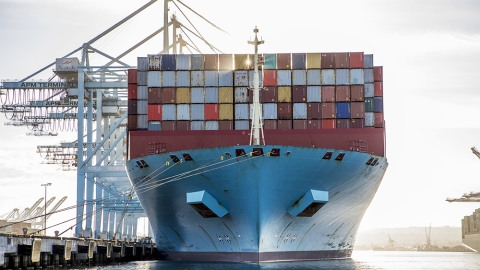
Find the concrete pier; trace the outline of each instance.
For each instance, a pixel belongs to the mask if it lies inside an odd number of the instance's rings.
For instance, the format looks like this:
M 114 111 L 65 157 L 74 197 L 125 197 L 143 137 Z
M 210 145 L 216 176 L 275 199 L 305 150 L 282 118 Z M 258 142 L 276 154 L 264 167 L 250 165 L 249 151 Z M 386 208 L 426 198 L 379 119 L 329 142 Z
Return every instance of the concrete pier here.
M 149 240 L 137 242 L 133 242 L 113 240 L 92 239 L 65 237 L 33 236 L 29 236 L 5 234 L 0 234 L 0 269 L 52 269 L 76 267 L 80 266 L 84 267 L 104 265 L 115 263 L 142 260 L 154 260 L 159 258 L 155 245 Z

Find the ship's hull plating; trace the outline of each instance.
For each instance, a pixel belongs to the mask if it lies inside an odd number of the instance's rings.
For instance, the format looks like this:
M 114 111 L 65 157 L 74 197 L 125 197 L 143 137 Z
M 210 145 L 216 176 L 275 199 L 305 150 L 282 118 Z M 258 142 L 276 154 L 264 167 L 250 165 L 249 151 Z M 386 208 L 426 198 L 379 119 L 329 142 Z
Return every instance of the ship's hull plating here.
M 380 184 L 388 164 L 385 158 L 358 152 L 341 151 L 332 149 L 268 145 L 262 146 L 265 156 L 250 156 L 253 146 L 239 146 L 199 149 L 157 154 L 131 160 L 127 163 L 127 171 L 141 203 L 152 225 L 158 250 L 169 260 L 231 261 L 252 262 L 295 260 L 315 260 L 350 257 L 357 230 L 361 220 Z M 186 193 L 206 191 L 228 212 L 224 217 L 204 218 L 187 203 Z M 308 190 L 328 191 L 328 202 L 311 217 L 292 216 L 288 211 Z M 174 163 L 170 155 L 176 155 L 180 160 L 186 152 L 194 160 Z M 280 148 L 280 156 L 267 155 L 274 148 Z M 236 149 L 243 149 L 248 155 L 236 157 Z M 378 159 L 374 166 L 366 164 L 372 157 Z M 140 168 L 137 163 L 142 159 L 149 167 Z M 322 159 L 327 151 L 333 152 L 330 159 Z M 335 159 L 339 153 L 346 153 L 341 161 Z

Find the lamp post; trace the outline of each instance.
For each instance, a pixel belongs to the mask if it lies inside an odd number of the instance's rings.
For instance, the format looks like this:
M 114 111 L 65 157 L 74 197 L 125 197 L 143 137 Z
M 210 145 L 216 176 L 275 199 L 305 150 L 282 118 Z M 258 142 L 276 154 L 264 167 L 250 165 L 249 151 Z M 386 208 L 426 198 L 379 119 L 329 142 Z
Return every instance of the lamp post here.
M 52 185 L 50 184 L 52 183 L 45 183 L 47 184 L 42 184 L 40 185 L 45 187 L 45 196 L 44 200 L 45 206 L 44 211 L 45 209 L 44 224 L 44 235 L 46 235 L 46 230 L 47 226 L 46 228 L 47 211 L 47 187 Z

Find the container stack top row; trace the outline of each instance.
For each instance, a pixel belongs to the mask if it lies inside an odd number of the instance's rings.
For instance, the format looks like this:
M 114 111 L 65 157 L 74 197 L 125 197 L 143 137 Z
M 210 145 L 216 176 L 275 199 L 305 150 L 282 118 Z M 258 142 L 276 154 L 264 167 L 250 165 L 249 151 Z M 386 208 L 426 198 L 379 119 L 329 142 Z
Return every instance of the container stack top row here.
M 138 71 L 144 71 L 161 70 L 165 71 L 184 70 L 249 70 L 254 69 L 254 54 L 153 54 L 146 57 L 138 57 L 137 62 L 137 67 Z M 259 62 L 265 70 L 306 69 L 331 69 L 366 68 L 373 68 L 373 55 L 360 52 L 337 52 L 335 53 L 273 53 L 259 54 Z

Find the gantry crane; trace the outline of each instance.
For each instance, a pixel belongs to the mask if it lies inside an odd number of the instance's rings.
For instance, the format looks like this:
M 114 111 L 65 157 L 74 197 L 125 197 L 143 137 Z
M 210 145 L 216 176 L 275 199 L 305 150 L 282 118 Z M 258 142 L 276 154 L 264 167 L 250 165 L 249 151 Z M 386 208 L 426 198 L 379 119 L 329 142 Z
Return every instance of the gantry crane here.
M 470 193 L 465 193 L 459 198 L 447 198 L 446 201 L 451 202 L 480 202 L 480 192 L 475 192 L 471 191 Z M 473 154 L 479 158 L 480 160 L 480 152 L 474 147 L 471 148 Z
M 181 14 L 185 15 L 177 3 L 188 9 L 219 30 L 224 31 L 203 17 L 179 0 L 164 0 L 163 11 L 164 26 L 115 57 L 95 47 L 95 43 L 158 1 L 152 0 L 111 27 L 68 54 L 58 58 L 43 68 L 19 81 L 3 81 L 0 87 L 0 111 L 6 114 L 8 121 L 6 125 L 25 126 L 30 130 L 26 135 L 41 136 L 57 136 L 59 131 L 77 131 L 77 140 L 50 146 L 38 146 L 37 150 L 45 159 L 47 164 L 60 164 L 64 170 L 77 170 L 77 216 L 74 234 L 94 237 L 105 235 L 109 238 L 113 237 L 114 224 L 122 221 L 119 217 L 127 217 L 124 223 L 123 235 L 128 236 L 135 235 L 136 219 L 145 215 L 137 198 L 132 195 L 132 188 L 124 168 L 126 156 L 127 100 L 127 70 L 137 67 L 128 64 L 121 59 L 163 31 L 163 49 L 159 53 L 177 53 L 178 45 L 182 54 L 184 48 L 201 53 L 189 36 L 191 34 L 203 42 L 215 53 L 222 53 L 219 49 L 207 41 L 193 25 L 194 31 L 179 21 L 175 15 L 171 16 L 169 21 L 169 3 L 174 4 Z M 42 72 L 54 66 L 54 73 L 46 80 L 29 80 Z M 90 57 L 92 53 L 103 56 L 106 62 L 95 65 Z M 173 43 L 169 42 L 169 27 L 172 28 Z M 178 28 L 183 33 L 177 35 Z M 124 205 L 128 200 L 128 210 Z M 189 41 L 183 40 L 183 34 Z M 28 210 L 34 211 L 36 206 Z

